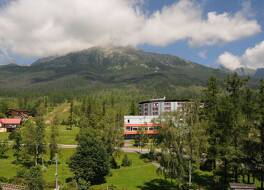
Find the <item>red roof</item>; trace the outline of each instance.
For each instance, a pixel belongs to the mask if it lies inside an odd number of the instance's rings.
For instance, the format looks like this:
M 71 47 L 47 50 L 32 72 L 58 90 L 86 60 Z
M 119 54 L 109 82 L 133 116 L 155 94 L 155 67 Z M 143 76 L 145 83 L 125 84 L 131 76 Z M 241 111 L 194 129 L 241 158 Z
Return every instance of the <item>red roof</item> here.
M 13 125 L 19 125 L 21 123 L 21 119 L 19 118 L 3 118 L 1 119 L 0 120 L 1 125 L 2 124 Z

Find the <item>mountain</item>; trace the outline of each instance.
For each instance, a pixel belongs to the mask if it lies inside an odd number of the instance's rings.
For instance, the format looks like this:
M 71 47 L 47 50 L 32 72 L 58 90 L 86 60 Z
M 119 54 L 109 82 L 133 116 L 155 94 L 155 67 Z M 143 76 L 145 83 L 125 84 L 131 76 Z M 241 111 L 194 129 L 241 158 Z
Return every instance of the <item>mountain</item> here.
M 257 69 L 254 75 L 254 78 L 259 79 L 264 79 L 264 68 L 260 68 L 258 69 Z
M 182 59 L 176 56 L 145 52 L 131 47 L 95 47 L 86 50 L 70 53 L 66 55 L 44 58 L 37 61 L 29 66 L 13 65 L 0 66 L 0 89 L 20 89 L 53 90 L 68 89 L 72 90 L 88 88 L 91 89 L 119 87 L 131 87 L 148 89 L 163 88 L 175 88 L 178 86 L 205 86 L 210 75 L 219 78 L 223 78 L 226 74 L 220 70 L 207 67 Z
M 238 68 L 234 71 L 240 76 L 250 76 L 251 77 L 255 75 L 256 70 L 248 68 L 242 67 L 240 68 Z

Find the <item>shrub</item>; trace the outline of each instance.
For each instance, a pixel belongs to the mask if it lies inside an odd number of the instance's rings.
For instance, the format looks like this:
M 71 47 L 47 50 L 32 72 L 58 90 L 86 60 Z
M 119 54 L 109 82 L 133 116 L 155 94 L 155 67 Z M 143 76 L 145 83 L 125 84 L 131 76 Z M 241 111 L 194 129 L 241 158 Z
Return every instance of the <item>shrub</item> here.
M 128 160 L 130 159 L 128 157 L 126 153 L 122 161 L 122 165 L 123 167 L 127 167 L 132 165 L 132 160 Z

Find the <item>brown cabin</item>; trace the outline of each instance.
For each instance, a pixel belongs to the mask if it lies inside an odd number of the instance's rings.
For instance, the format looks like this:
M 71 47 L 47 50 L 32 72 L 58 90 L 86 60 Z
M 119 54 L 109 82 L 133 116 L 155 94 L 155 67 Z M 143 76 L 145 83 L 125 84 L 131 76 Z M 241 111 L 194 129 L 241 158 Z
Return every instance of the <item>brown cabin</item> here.
M 255 190 L 256 188 L 253 184 L 249 184 L 237 183 L 230 183 L 229 186 L 230 184 L 230 189 L 233 190 Z
M 30 114 L 30 112 L 25 110 L 9 109 L 8 110 L 6 113 L 7 116 L 13 118 L 19 118 L 23 121 L 24 121 L 29 118 Z

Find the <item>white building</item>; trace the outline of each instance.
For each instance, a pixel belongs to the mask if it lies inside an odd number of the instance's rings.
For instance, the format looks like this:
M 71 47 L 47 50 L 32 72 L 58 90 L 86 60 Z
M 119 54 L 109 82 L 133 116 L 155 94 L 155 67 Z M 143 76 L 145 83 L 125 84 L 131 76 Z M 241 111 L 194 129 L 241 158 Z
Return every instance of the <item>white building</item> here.
M 143 132 L 145 134 L 153 136 L 159 134 L 159 130 L 161 126 L 160 122 L 158 122 L 158 119 L 161 113 L 168 112 L 178 111 L 182 109 L 184 105 L 185 105 L 191 101 L 187 100 L 168 100 L 167 101 L 165 97 L 163 98 L 157 99 L 153 99 L 146 101 L 140 102 L 139 105 L 139 116 L 124 116 L 124 136 L 127 138 L 132 138 L 139 134 Z
M 159 116 L 124 116 L 124 133 L 125 137 L 131 137 L 135 135 L 137 135 L 143 132 L 148 135 L 157 135 L 160 127 L 160 123 L 157 121 L 158 117 Z
M 146 101 L 140 102 L 139 105 L 139 114 L 145 116 L 159 116 L 161 113 L 166 112 L 171 112 L 180 110 L 185 104 L 191 102 L 188 100 L 166 100 L 165 96 L 164 98 L 157 99 L 153 99 Z

